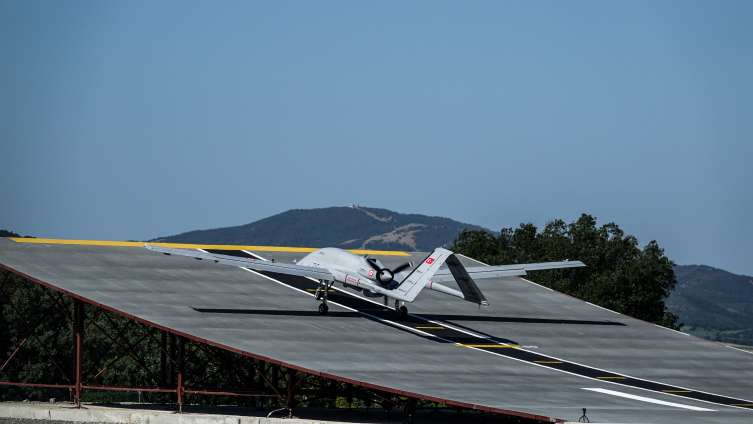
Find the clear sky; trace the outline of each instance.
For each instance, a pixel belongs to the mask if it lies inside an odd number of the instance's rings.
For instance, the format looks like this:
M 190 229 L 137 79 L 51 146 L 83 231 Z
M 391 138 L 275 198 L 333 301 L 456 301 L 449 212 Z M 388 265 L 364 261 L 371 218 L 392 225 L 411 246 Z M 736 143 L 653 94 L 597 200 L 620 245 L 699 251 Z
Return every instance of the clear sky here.
M 497 230 L 530 221 L 541 227 L 549 219 L 575 220 L 582 212 L 596 216 L 600 224 L 614 221 L 644 244 L 655 238 L 677 264 L 704 264 L 753 276 L 753 2 L 633 1 L 526 2 L 268 1 L 212 2 L 0 1 L 0 228 L 39 237 L 120 240 L 141 240 L 193 230 L 244 224 L 294 208 L 341 206 L 353 203 L 401 212 L 443 216 Z

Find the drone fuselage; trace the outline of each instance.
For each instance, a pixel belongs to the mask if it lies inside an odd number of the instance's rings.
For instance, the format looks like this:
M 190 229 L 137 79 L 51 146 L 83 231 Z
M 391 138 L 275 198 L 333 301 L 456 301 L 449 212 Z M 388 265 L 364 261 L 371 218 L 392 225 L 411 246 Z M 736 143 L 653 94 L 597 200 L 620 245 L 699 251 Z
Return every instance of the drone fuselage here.
M 377 278 L 377 272 L 367 260 L 368 256 L 357 255 L 342 249 L 334 248 L 324 248 L 316 250 L 297 262 L 298 265 L 320 268 L 324 268 L 330 271 L 337 282 L 341 283 L 345 286 L 359 291 L 366 290 L 365 295 L 372 297 L 385 295 L 390 296 L 385 284 L 381 284 Z M 408 275 L 411 271 L 403 271 L 394 275 L 394 280 L 400 281 Z M 386 268 L 382 263 L 372 258 L 380 268 Z
M 389 284 L 381 284 L 376 277 L 377 272 L 367 260 L 368 256 L 357 255 L 339 248 L 322 248 L 311 253 L 296 263 L 299 265 L 326 269 L 331 272 L 336 282 L 341 283 L 345 287 L 361 291 L 368 297 L 379 297 L 386 296 L 392 298 L 400 298 L 392 292 Z M 453 296 L 463 298 L 463 293 L 437 283 L 427 282 L 425 287 L 429 289 Z M 394 274 L 394 281 L 401 282 L 412 272 L 411 268 Z M 375 260 L 379 268 L 386 268 L 381 262 Z

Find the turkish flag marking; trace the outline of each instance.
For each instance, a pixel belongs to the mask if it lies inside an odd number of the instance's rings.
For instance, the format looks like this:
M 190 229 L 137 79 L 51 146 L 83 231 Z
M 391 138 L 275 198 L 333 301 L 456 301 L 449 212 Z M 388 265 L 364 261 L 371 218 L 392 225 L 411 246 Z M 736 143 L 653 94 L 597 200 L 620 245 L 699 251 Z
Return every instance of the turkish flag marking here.
M 431 264 L 433 263 L 435 259 L 433 258 L 429 258 L 426 262 L 427 264 Z

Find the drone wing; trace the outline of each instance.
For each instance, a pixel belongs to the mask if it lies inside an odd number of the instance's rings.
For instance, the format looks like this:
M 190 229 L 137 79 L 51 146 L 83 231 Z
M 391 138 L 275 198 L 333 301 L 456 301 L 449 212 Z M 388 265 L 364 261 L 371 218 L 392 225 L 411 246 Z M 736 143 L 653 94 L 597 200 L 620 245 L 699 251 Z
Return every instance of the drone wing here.
M 268 261 L 217 254 L 203 252 L 198 250 L 179 249 L 152 245 L 144 243 L 144 247 L 150 250 L 168 255 L 176 255 L 192 257 L 201 260 L 210 260 L 223 265 L 229 265 L 252 269 L 313 278 L 322 280 L 333 281 L 334 278 L 328 269 L 310 267 L 293 264 L 279 263 Z
M 560 262 L 532 263 L 530 264 L 518 264 L 495 266 L 485 266 L 464 268 L 468 275 L 474 279 L 480 279 L 519 275 L 526 275 L 528 271 L 581 267 L 587 266 L 580 261 L 562 261 Z M 437 271 L 434 275 L 433 282 L 440 282 L 455 281 L 456 279 L 453 275 L 450 269 L 444 269 Z

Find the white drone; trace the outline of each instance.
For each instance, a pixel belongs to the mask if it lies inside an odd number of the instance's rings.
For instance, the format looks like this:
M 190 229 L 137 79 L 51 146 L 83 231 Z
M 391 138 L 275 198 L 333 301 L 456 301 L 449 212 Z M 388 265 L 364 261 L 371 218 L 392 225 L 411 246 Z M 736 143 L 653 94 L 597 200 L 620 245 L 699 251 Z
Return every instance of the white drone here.
M 474 279 L 519 275 L 526 275 L 527 271 L 579 267 L 586 266 L 581 261 L 572 261 L 473 267 L 465 268 L 453 252 L 443 248 L 437 248 L 416 267 L 409 262 L 390 270 L 378 260 L 367 255 L 360 256 L 338 248 L 322 248 L 311 253 L 295 264 L 291 264 L 203 252 L 198 250 L 179 249 L 143 244 L 148 249 L 170 255 L 174 254 L 202 259 L 212 260 L 216 263 L 284 274 L 307 277 L 319 282 L 315 297 L 322 302 L 319 307 L 319 313 L 324 315 L 328 312 L 327 293 L 335 282 L 341 283 L 344 287 L 354 289 L 369 297 L 383 297 L 386 306 L 391 298 L 395 300 L 395 309 L 401 318 L 407 317 L 406 301 L 412 303 L 424 288 L 460 298 L 479 305 L 488 306 L 487 301 L 475 283 Z M 438 283 L 455 280 L 461 291 Z M 447 268 L 439 269 L 446 264 Z

